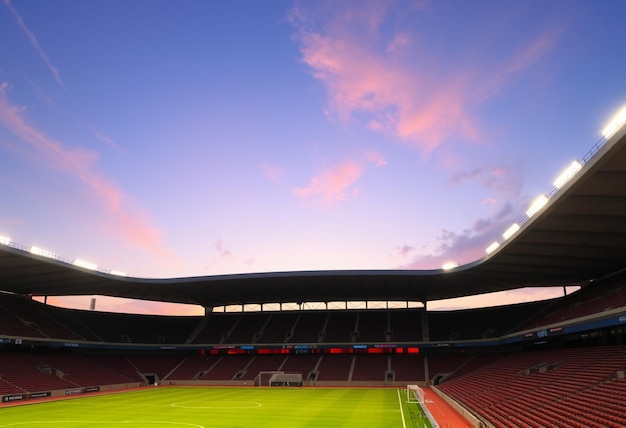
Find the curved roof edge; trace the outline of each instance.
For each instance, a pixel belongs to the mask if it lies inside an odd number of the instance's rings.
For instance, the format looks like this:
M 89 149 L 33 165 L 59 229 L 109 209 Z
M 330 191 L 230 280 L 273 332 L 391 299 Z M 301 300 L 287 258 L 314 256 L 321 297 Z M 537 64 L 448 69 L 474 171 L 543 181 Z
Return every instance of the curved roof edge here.
M 557 192 L 550 194 L 549 202 L 538 214 L 524 222 L 518 232 L 500 245 L 498 249 L 479 260 L 450 270 L 355 270 L 275 272 L 161 279 L 150 279 L 123 277 L 77 267 L 65 262 L 31 254 L 21 249 L 0 245 L 0 289 L 17 294 L 50 296 L 99 295 L 165 302 L 193 304 L 209 307 L 243 304 L 319 301 L 431 301 L 536 286 L 580 285 L 626 268 L 626 126 L 621 131 L 602 144 L 598 144 L 578 175 Z

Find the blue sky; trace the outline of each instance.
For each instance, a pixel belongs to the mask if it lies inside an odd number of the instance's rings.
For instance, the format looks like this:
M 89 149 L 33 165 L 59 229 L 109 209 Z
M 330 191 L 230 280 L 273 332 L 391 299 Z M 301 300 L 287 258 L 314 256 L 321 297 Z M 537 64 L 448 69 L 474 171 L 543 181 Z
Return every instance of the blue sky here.
M 36 1 L 4 0 L 0 7 L 0 201 L 0 234 L 26 246 L 37 245 L 70 260 L 79 258 L 138 277 L 172 277 L 252 272 L 333 269 L 434 269 L 451 259 L 463 264 L 482 258 L 486 247 L 523 214 L 534 197 L 551 189 L 553 179 L 575 158 L 581 158 L 599 140 L 602 127 L 626 101 L 624 2 L 620 1 L 303 1 Z M 537 292 L 512 294 L 517 300 L 541 297 Z

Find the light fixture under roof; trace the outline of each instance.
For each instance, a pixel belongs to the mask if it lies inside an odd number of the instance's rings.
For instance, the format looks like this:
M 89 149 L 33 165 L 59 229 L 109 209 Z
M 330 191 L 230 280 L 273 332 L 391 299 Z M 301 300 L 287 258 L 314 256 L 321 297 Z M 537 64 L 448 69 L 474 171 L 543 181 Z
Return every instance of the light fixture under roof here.
M 126 277 L 127 275 L 126 273 L 114 270 L 110 271 L 110 274 L 113 275 Z
M 4 236 L 0 236 L 0 244 L 8 246 L 10 244 L 11 240 L 9 237 Z
M 532 203 L 528 210 L 526 212 L 527 217 L 529 218 L 536 214 L 539 211 L 547 204 L 549 199 L 546 195 L 541 195 L 535 199 Z
M 93 263 L 80 259 L 75 259 L 73 262 L 74 265 L 85 269 L 92 270 L 97 270 L 97 265 Z
M 619 131 L 626 122 L 626 106 L 625 106 L 615 114 L 611 120 L 606 127 L 602 130 L 602 134 L 607 140 L 613 136 L 617 131 Z
M 447 271 L 455 268 L 459 266 L 459 263 L 452 261 L 448 261 L 442 265 L 442 269 Z
M 50 250 L 46 250 L 36 246 L 31 246 L 30 249 L 30 253 L 36 255 L 45 257 L 50 258 L 56 258 L 56 254 Z
M 520 229 L 520 225 L 518 223 L 514 223 L 503 233 L 502 237 L 506 240 L 507 240 L 512 236 Z
M 553 183 L 556 188 L 560 189 L 566 184 L 582 169 L 582 165 L 576 159 L 555 179 Z
M 499 243 L 494 241 L 493 243 L 488 246 L 485 250 L 486 254 L 490 254 L 496 250 L 500 245 Z

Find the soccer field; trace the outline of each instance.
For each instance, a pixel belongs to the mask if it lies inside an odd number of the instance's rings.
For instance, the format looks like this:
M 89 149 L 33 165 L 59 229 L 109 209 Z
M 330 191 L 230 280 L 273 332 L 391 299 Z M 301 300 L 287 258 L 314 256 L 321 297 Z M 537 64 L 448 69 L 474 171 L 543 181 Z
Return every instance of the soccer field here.
M 419 427 L 432 427 L 417 403 L 406 403 L 405 391 L 396 389 L 302 388 L 226 388 L 204 387 L 162 387 L 49 402 L 44 402 L 14 407 L 0 408 L 0 428 L 7 427 L 118 427 L 122 426 L 155 428 L 164 427 L 334 427 L 374 427 L 378 428 Z

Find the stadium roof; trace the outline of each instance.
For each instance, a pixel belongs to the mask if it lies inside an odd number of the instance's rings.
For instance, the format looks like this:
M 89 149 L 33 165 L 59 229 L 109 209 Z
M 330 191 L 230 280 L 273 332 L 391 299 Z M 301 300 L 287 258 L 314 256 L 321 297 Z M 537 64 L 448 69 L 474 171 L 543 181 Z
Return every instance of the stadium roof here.
M 147 279 L 124 277 L 77 267 L 65 262 L 40 256 L 10 245 L 0 245 L 0 290 L 27 295 L 52 296 L 85 295 L 100 295 L 157 301 L 194 304 L 210 307 L 239 304 L 305 302 L 360 301 L 428 301 L 534 286 L 583 285 L 626 267 L 626 125 L 614 136 L 598 144 L 583 163 L 583 168 L 570 182 L 550 195 L 548 204 L 533 217 L 521 223 L 521 228 L 494 251 L 479 261 L 450 270 L 362 270 L 261 273 L 163 279 Z

